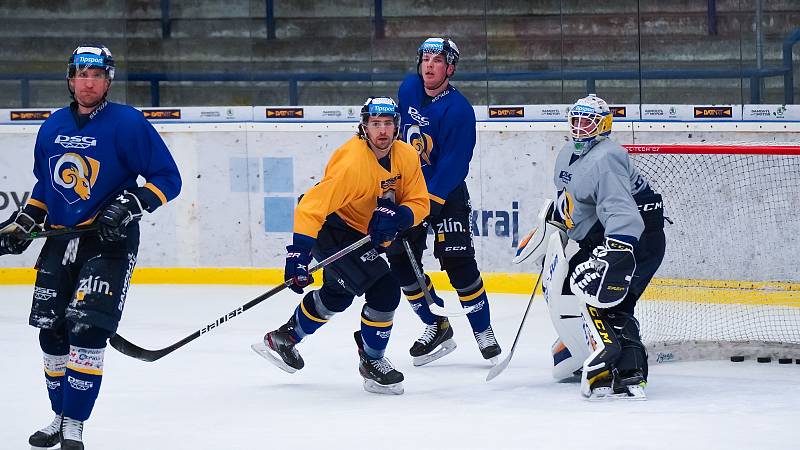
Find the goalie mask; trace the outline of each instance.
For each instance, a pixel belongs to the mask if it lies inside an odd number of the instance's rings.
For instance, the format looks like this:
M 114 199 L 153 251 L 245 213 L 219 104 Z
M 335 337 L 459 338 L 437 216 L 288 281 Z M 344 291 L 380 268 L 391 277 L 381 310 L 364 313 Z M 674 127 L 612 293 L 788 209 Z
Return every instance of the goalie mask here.
M 376 117 L 385 116 L 392 117 L 395 129 L 392 135 L 392 141 L 398 139 L 400 132 L 400 114 L 399 107 L 391 97 L 369 97 L 362 107 L 360 114 L 361 118 L 358 130 L 358 136 L 365 140 L 369 141 L 366 129 L 370 117 Z
M 606 102 L 602 99 L 593 94 L 580 99 L 569 109 L 568 118 L 571 136 L 575 146 L 575 154 L 581 154 L 593 145 L 591 143 L 610 134 L 612 123 L 612 114 Z

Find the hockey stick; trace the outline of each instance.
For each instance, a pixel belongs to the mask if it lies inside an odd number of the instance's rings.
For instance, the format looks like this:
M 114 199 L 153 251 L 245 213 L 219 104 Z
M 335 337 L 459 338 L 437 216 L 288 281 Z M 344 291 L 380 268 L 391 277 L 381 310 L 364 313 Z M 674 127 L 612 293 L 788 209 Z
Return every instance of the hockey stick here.
M 156 350 L 148 350 L 140 347 L 130 342 L 118 334 L 113 335 L 109 341 L 112 347 L 123 354 L 147 362 L 153 362 L 169 354 L 199 337 L 211 331 L 285 289 L 291 284 L 293 280 L 286 281 L 254 299 L 237 308 L 170 346 Z M 370 237 L 366 236 L 342 249 L 310 268 L 309 275 L 339 259 L 370 241 Z
M 535 295 L 542 278 L 544 270 L 544 264 L 536 282 L 521 322 L 520 324 L 511 348 L 507 357 L 500 363 L 491 368 L 486 378 L 487 382 L 495 378 L 507 368 L 514 353 L 525 322 L 534 300 Z
M 434 314 L 440 316 L 453 317 L 462 316 L 471 313 L 476 309 L 477 305 L 467 308 L 462 308 L 460 311 L 454 312 L 449 311 L 435 303 L 432 297 L 425 281 L 425 278 L 418 264 L 408 241 L 403 237 L 402 242 L 405 249 L 411 265 L 430 310 Z
M 60 228 L 43 231 L 32 231 L 28 233 L 18 233 L 17 235 L 20 239 L 27 240 L 54 237 L 62 237 L 76 234 L 81 234 L 85 232 L 98 230 L 96 225 L 90 225 L 90 226 L 74 228 Z M 6 232 L 1 234 L 7 234 Z

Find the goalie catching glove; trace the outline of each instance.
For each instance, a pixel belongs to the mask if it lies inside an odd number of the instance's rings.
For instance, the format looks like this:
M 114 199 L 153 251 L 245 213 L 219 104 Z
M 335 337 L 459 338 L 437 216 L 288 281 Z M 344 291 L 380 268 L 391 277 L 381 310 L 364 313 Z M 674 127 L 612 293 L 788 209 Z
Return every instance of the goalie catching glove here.
M 610 237 L 605 237 L 605 244 L 594 249 L 589 260 L 577 266 L 570 277 L 570 286 L 572 293 L 584 302 L 598 308 L 611 308 L 622 302 L 627 294 L 636 266 L 632 244 Z

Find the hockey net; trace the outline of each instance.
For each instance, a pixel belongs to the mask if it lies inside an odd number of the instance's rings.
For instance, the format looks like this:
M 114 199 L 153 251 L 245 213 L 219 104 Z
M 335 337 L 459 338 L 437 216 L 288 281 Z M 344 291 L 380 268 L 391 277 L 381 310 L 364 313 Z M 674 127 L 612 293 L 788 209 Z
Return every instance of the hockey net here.
M 663 197 L 665 213 L 672 223 L 666 223 L 667 249 L 663 265 L 637 306 L 637 316 L 641 323 L 643 339 L 650 350 L 652 360 L 663 362 L 673 360 L 713 359 L 730 357 L 792 359 L 800 363 L 800 213 L 800 147 L 785 146 L 637 145 L 627 146 L 637 167 Z

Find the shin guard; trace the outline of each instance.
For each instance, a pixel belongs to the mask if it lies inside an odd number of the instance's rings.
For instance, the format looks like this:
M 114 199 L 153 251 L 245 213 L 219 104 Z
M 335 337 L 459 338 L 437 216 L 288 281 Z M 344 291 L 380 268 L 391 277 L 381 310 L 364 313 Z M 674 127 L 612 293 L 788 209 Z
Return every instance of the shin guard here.
M 379 359 L 383 357 L 386 348 L 390 337 L 393 324 L 394 311 L 386 312 L 375 310 L 366 305 L 362 308 L 361 317 L 361 334 L 364 345 L 363 351 L 372 359 Z
M 426 300 L 423 292 L 418 282 L 402 287 L 402 290 L 413 310 L 425 324 L 431 325 L 436 322 L 437 316 L 431 312 Z M 444 307 L 444 302 L 436 293 L 431 281 L 427 274 L 425 274 L 425 281 L 431 297 L 437 305 Z
M 87 348 L 70 345 L 69 359 L 66 366 L 65 382 L 63 397 L 63 415 L 79 421 L 84 421 L 88 419 L 98 396 L 102 379 L 104 354 L 105 348 Z

